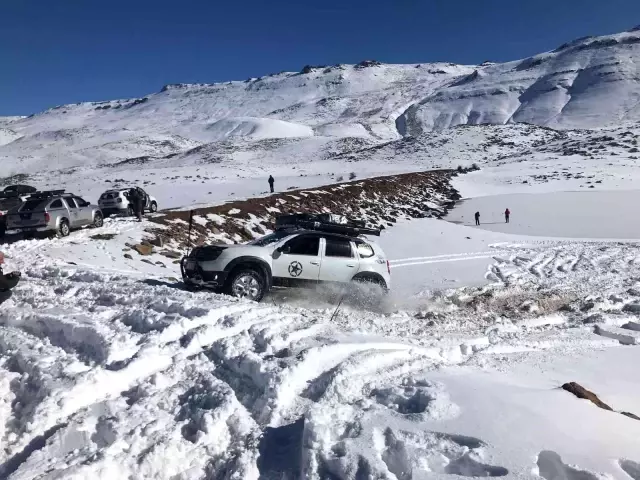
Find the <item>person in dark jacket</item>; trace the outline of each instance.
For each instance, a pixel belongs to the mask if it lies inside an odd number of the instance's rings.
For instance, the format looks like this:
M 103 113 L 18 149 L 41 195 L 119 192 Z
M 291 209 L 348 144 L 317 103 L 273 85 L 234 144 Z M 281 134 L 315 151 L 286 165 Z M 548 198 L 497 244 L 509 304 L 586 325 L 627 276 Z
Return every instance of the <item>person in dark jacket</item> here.
M 12 289 L 17 285 L 19 281 L 21 276 L 20 272 L 15 271 L 5 275 L 2 270 L 2 266 L 4 263 L 4 254 L 0 251 L 0 304 L 9 299 L 12 295 L 11 289 Z
M 510 217 L 510 213 L 511 213 L 509 209 L 507 208 L 504 213 L 505 217 L 506 224 L 507 223 L 509 223 Z
M 480 212 L 476 212 L 474 216 L 475 218 L 475 222 L 476 226 L 479 226 L 480 224 Z
M 131 203 L 134 213 L 140 223 L 142 221 L 142 217 L 143 203 L 144 199 L 137 188 L 132 188 L 129 192 L 129 200 Z
M 268 182 L 270 186 L 270 192 L 273 193 L 274 193 L 274 182 L 275 182 L 274 178 L 270 175 L 268 181 Z

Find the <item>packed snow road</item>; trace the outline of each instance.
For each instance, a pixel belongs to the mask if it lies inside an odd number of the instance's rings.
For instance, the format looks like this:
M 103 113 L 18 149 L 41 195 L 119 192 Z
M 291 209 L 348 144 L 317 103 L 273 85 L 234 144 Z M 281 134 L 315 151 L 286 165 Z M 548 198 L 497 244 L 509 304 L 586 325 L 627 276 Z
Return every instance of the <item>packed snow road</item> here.
M 509 243 L 485 247 L 495 258 L 484 258 L 489 284 L 424 293 L 416 304 L 382 314 L 347 305 L 337 312 L 326 305 L 255 304 L 205 292 L 190 293 L 179 288 L 169 268 L 123 258 L 121 247 L 141 234 L 134 222 L 113 220 L 100 231 L 82 231 L 66 239 L 20 242 L 6 247 L 9 266 L 22 270 L 25 276 L 0 313 L 0 479 L 93 478 L 236 478 L 240 479 L 325 478 L 447 478 L 452 475 L 563 478 L 597 478 L 597 473 L 628 480 L 640 460 L 640 420 L 600 409 L 556 388 L 565 382 L 578 381 L 597 392 L 617 410 L 636 413 L 640 391 L 635 383 L 640 324 L 640 253 L 636 244 L 563 242 Z M 432 264 L 405 259 L 406 272 L 429 271 Z M 113 240 L 91 239 L 97 233 L 115 233 Z M 432 229 L 446 223 L 433 220 Z

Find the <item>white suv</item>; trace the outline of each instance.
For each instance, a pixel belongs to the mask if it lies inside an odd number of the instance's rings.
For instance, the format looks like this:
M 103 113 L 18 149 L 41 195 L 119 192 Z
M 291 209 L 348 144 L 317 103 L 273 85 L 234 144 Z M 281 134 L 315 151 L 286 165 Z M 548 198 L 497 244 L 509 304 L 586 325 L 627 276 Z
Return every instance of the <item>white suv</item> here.
M 135 213 L 133 207 L 129 201 L 128 196 L 129 188 L 121 188 L 123 189 L 112 190 L 108 190 L 101 195 L 98 201 L 98 205 L 106 216 L 113 214 L 117 214 L 133 216 Z M 141 189 L 145 196 L 145 201 L 144 210 L 153 213 L 158 210 L 158 204 L 156 198 L 147 194 L 144 190 Z
M 310 215 L 289 215 L 286 220 L 290 224 L 278 227 L 274 233 L 246 244 L 232 245 L 211 245 L 197 247 L 181 261 L 182 276 L 186 285 L 192 287 L 209 287 L 237 297 L 245 297 L 259 302 L 271 287 L 308 287 L 321 283 L 343 283 L 359 282 L 377 285 L 386 291 L 390 288 L 390 268 L 384 253 L 378 245 L 362 237 L 362 234 L 379 235 L 381 231 L 352 225 L 309 220 Z M 291 224 L 292 217 L 303 217 L 302 221 L 296 220 Z M 324 218 L 328 216 L 314 216 Z

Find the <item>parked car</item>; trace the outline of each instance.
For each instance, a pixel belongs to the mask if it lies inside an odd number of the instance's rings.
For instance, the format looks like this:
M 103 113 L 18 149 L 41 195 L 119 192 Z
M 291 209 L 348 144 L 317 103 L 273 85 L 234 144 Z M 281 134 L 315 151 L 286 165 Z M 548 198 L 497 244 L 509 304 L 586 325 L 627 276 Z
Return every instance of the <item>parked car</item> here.
M 0 238 L 2 238 L 6 232 L 7 220 L 7 215 L 15 211 L 29 198 L 30 194 L 19 194 L 18 192 L 4 189 L 6 190 L 0 193 Z
M 112 190 L 108 190 L 101 195 L 98 201 L 99 206 L 105 215 L 117 214 L 126 215 L 134 215 L 133 207 L 128 197 L 128 192 L 132 189 L 128 188 L 121 188 L 123 189 Z M 158 203 L 155 197 L 149 195 L 144 190 L 140 188 L 146 199 L 144 209 L 145 211 L 154 212 L 158 211 Z
M 347 284 L 355 282 L 377 285 L 385 292 L 390 288 L 390 267 L 382 248 L 360 235 L 380 235 L 380 230 L 365 228 L 363 222 L 335 223 L 335 215 L 284 215 L 276 220 L 276 232 L 246 244 L 232 245 L 212 245 L 196 247 L 189 255 L 181 260 L 181 269 L 184 283 L 190 287 L 208 287 L 235 296 L 260 301 L 271 287 L 312 287 L 320 283 L 332 283 Z
M 61 236 L 68 236 L 71 230 L 86 226 L 101 227 L 103 223 L 103 215 L 99 207 L 90 203 L 79 197 L 70 193 L 66 193 L 62 190 L 39 192 L 32 195 L 14 212 L 7 215 L 7 231 L 16 231 L 25 233 L 46 232 L 54 232 Z

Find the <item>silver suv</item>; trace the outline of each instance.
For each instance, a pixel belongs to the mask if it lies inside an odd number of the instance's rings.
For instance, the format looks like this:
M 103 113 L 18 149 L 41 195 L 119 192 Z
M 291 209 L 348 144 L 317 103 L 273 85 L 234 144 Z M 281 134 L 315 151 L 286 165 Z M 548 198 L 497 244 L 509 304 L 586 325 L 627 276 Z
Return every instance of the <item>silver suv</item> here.
M 63 237 L 69 235 L 71 230 L 87 226 L 101 227 L 103 223 L 103 215 L 99 207 L 90 203 L 75 195 L 59 190 L 57 191 L 38 192 L 31 195 L 17 211 L 7 216 L 7 229 L 25 233 L 48 232 L 54 232 Z
M 234 296 L 260 301 L 271 287 L 311 287 L 320 283 L 333 283 L 344 284 L 359 282 L 377 285 L 386 292 L 390 287 L 390 272 L 389 263 L 380 247 L 360 235 L 380 235 L 380 230 L 365 228 L 363 224 L 334 223 L 335 215 L 285 215 L 276 220 L 276 232 L 247 244 L 233 245 L 211 245 L 197 247 L 181 261 L 181 269 L 184 283 L 189 287 L 209 287 Z

